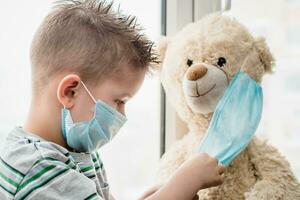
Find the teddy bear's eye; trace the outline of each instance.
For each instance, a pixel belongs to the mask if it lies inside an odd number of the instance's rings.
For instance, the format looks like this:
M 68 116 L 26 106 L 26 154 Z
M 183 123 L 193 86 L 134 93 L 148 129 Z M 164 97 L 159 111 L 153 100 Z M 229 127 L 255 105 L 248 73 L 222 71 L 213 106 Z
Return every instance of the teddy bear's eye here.
M 223 67 L 226 63 L 226 59 L 224 57 L 220 57 L 218 60 L 217 64 L 218 66 Z
M 188 59 L 187 62 L 187 64 L 189 67 L 193 64 L 193 60 Z

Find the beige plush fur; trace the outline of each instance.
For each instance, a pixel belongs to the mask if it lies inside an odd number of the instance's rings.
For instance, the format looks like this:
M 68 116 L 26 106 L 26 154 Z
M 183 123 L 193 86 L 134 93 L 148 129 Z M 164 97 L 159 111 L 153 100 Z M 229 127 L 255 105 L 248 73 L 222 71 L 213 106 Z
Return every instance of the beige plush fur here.
M 171 147 L 162 158 L 158 175 L 158 179 L 162 182 L 166 181 L 179 166 L 192 155 L 196 153 L 202 138 L 210 122 L 216 103 L 222 96 L 224 91 L 235 73 L 243 65 L 243 70 L 259 83 L 261 82 L 264 74 L 272 71 L 273 58 L 263 38 L 254 38 L 244 26 L 232 18 L 220 15 L 210 15 L 197 22 L 189 24 L 172 38 L 163 38 L 157 45 L 157 51 L 162 61 L 159 67 L 159 74 L 167 96 L 167 100 L 172 104 L 181 118 L 188 124 L 189 132 Z M 271 145 L 255 137 L 244 151 L 230 164 L 225 173 L 225 182 L 220 186 L 199 191 L 199 199 L 237 200 L 241 199 L 256 200 L 273 200 L 277 199 L 292 200 L 300 199 L 300 185 L 290 168 L 288 161 Z M 226 63 L 218 67 L 220 57 L 225 58 Z M 191 96 L 202 94 L 202 96 L 196 97 Z M 210 91 L 212 85 L 217 85 Z

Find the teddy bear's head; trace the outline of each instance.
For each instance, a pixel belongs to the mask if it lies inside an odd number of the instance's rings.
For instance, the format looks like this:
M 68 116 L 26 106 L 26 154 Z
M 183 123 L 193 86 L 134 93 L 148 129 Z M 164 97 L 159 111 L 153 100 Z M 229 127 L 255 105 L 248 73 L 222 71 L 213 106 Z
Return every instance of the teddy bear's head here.
M 168 98 L 184 121 L 190 122 L 198 117 L 205 117 L 210 116 L 236 72 L 243 66 L 243 70 L 249 74 L 256 81 L 260 82 L 264 74 L 272 69 L 273 58 L 263 38 L 254 38 L 245 27 L 235 20 L 227 16 L 216 14 L 207 16 L 198 22 L 189 24 L 174 36 L 170 38 L 165 37 L 161 39 L 157 45 L 157 52 L 162 62 L 159 67 L 160 77 Z

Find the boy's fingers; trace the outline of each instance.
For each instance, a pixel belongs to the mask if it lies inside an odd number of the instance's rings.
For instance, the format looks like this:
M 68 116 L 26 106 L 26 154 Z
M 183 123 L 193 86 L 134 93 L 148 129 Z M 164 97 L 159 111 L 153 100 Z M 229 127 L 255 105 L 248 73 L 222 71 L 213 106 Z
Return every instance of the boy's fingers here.
M 218 161 L 216 158 L 215 158 L 211 156 L 205 152 L 201 153 L 203 157 L 212 162 L 212 163 L 216 163 L 217 165 Z
M 223 174 L 224 173 L 226 168 L 224 166 L 220 165 L 219 164 L 218 169 L 219 174 Z
M 215 181 L 215 186 L 222 184 L 224 181 L 224 177 L 225 176 L 221 175 L 220 176 L 219 175 Z

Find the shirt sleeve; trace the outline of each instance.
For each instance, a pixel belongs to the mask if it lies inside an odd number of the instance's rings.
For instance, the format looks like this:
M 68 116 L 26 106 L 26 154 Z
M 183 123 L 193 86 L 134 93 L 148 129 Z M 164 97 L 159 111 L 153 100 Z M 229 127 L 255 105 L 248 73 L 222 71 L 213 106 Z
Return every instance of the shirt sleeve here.
M 16 200 L 26 199 L 37 200 L 45 199 L 58 200 L 64 199 L 65 200 L 92 200 L 96 199 L 99 200 L 103 200 L 97 193 L 96 186 L 93 180 L 90 179 L 85 176 L 77 171 L 68 167 L 65 163 L 56 160 L 50 159 L 42 159 L 31 168 L 22 181 L 18 187 L 15 197 Z

